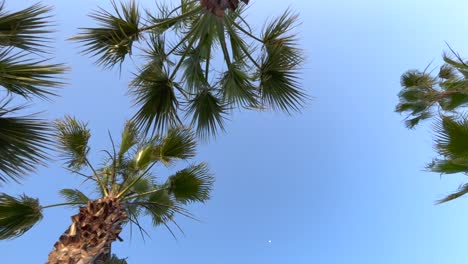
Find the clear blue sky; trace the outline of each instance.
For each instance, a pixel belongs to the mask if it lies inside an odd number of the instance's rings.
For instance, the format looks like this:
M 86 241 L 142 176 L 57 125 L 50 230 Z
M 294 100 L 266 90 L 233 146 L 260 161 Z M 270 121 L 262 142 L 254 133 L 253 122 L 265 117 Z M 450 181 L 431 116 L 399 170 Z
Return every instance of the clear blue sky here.
M 307 264 L 424 263 L 466 263 L 468 258 L 466 197 L 444 205 L 435 206 L 434 201 L 458 187 L 465 178 L 459 175 L 443 177 L 422 171 L 434 155 L 429 124 L 412 131 L 406 129 L 401 122 L 402 117 L 393 112 L 399 89 L 399 77 L 406 69 L 426 67 L 432 60 L 434 66 L 439 65 L 446 41 L 463 56 L 468 57 L 468 29 L 466 22 L 467 3 L 457 0 L 437 1 L 433 0 L 279 1 L 252 0 L 248 20 L 260 29 L 264 19 L 279 14 L 287 7 L 300 11 L 302 22 L 300 36 L 308 58 L 304 71 L 303 86 L 314 99 L 302 113 L 290 117 L 282 114 L 246 112 L 236 113 L 227 126 L 228 133 L 221 135 L 216 141 L 201 146 L 198 160 L 207 160 L 217 179 L 212 199 L 206 205 L 189 208 L 202 222 L 179 217 L 178 221 L 187 235 L 179 234 L 176 242 L 163 227 L 151 231 L 152 238 L 143 242 L 136 232 L 131 240 L 127 232 L 123 233 L 124 243 L 115 242 L 114 251 L 121 257 L 128 257 L 129 263 L 209 263 L 234 264 L 281 263 Z M 125 94 L 132 64 L 127 64 L 120 79 L 117 71 L 104 71 L 96 67 L 89 58 L 79 54 L 76 44 L 64 40 L 77 32 L 77 27 L 92 25 L 86 14 L 98 5 L 109 6 L 107 1 L 60 1 L 44 0 L 43 3 L 55 6 L 57 27 L 56 60 L 68 63 L 72 69 L 67 76 L 69 84 L 52 103 L 41 103 L 37 109 L 47 109 L 45 116 L 54 119 L 69 113 L 89 122 L 93 134 L 91 143 L 95 151 L 108 147 L 107 128 L 116 136 L 120 133 L 123 121 L 133 115 L 130 100 Z M 42 222 L 19 239 L 0 242 L 1 263 L 43 263 L 56 240 L 68 226 L 73 209 L 48 209 Z M 21 186 L 12 184 L 1 187 L 0 191 L 12 194 L 26 193 L 40 198 L 43 204 L 59 202 L 58 189 L 76 187 L 80 180 L 64 171 L 57 163 L 41 169 Z M 7 0 L 7 8 L 15 10 L 35 2 Z M 152 6 L 153 0 L 138 0 L 142 6 Z

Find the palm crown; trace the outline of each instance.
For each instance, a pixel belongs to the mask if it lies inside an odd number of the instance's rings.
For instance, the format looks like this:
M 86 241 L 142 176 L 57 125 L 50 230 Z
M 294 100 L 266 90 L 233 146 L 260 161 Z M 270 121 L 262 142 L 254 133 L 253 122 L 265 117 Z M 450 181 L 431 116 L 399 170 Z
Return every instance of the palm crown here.
M 408 112 L 409 114 L 405 124 L 411 129 L 415 126 L 422 120 L 427 119 L 435 115 L 436 117 L 435 127 L 436 137 L 435 148 L 439 156 L 432 161 L 426 168 L 431 171 L 443 174 L 463 173 L 468 174 L 468 119 L 461 110 L 468 104 L 468 64 L 457 54 L 452 51 L 456 58 L 449 57 L 446 53 L 443 57 L 445 64 L 441 66 L 437 76 L 433 76 L 429 73 L 425 71 L 410 70 L 404 74 L 401 79 L 402 89 L 398 96 L 400 101 L 396 108 L 396 112 Z M 468 193 L 468 184 L 463 184 L 457 191 L 438 201 L 440 203 L 450 201 Z
M 431 117 L 434 113 L 434 108 L 439 107 L 438 111 L 455 112 L 457 108 L 462 107 L 468 103 L 468 65 L 463 61 L 459 55 L 453 52 L 456 56 L 455 60 L 446 54 L 443 57 L 445 64 L 441 66 L 437 76 L 433 76 L 429 73 L 425 71 L 411 70 L 402 75 L 401 80 L 401 84 L 403 88 L 399 94 L 400 101 L 396 108 L 396 112 L 405 113 L 409 113 L 406 124 L 410 129 L 417 125 L 420 121 Z
M 194 164 L 184 168 L 169 176 L 165 182 L 158 182 L 152 170 L 156 164 L 171 166 L 177 162 L 191 159 L 195 154 L 195 139 L 190 130 L 178 127 L 170 129 L 165 136 L 157 135 L 147 138 L 138 133 L 134 124 L 130 121 L 125 125 L 119 146 L 115 146 L 111 138 L 112 148 L 107 154 L 102 167 L 94 168 L 88 160 L 90 132 L 85 124 L 69 117 L 62 120 L 56 122 L 56 139 L 68 170 L 83 177 L 85 181 L 96 186 L 98 196 L 90 197 L 76 189 L 64 189 L 59 192 L 66 199 L 64 203 L 46 206 L 39 205 L 38 200 L 24 195 L 16 198 L 5 194 L 0 194 L 0 239 L 9 239 L 23 234 L 42 218 L 42 211 L 47 208 L 64 205 L 81 206 L 78 214 L 72 217 L 72 224 L 56 244 L 49 257 L 49 263 L 62 263 L 66 260 L 79 258 L 90 264 L 98 258 L 108 258 L 110 253 L 110 245 L 115 239 L 120 239 L 119 234 L 125 224 L 134 224 L 142 230 L 140 217 L 150 216 L 154 225 L 163 225 L 169 228 L 168 223 L 174 222 L 175 213 L 192 217 L 183 206 L 195 202 L 206 202 L 214 181 L 205 163 Z M 89 176 L 85 171 L 86 167 L 92 172 Z M 73 249 L 79 249 L 76 253 Z
M 226 0 L 220 1 L 208 0 L 196 1 L 182 0 L 179 7 L 170 8 L 166 5 L 159 5 L 156 12 L 152 10 L 141 11 L 133 1 L 119 5 L 113 2 L 114 12 L 99 9 L 90 16 L 100 24 L 97 28 L 83 28 L 80 33 L 72 39 L 83 44 L 84 52 L 97 58 L 97 64 L 107 68 L 120 64 L 137 49 L 142 51 L 144 62 L 139 68 L 130 84 L 130 92 L 138 109 L 132 121 L 143 131 L 162 131 L 169 127 L 180 125 L 186 117 L 202 138 L 215 134 L 219 129 L 223 129 L 223 121 L 230 110 L 237 108 L 260 109 L 269 108 L 288 112 L 300 110 L 307 97 L 300 87 L 298 70 L 303 63 L 303 52 L 298 47 L 297 39 L 293 31 L 297 23 L 297 15 L 288 10 L 265 25 L 260 36 L 255 36 L 243 15 L 244 5 L 249 1 Z M 224 61 L 222 67 L 212 67 L 220 61 Z
M 45 150 L 50 143 L 50 132 L 49 125 L 35 115 L 25 115 L 21 113 L 25 106 L 13 105 L 12 100 L 18 102 L 21 98 L 29 102 L 34 98 L 46 99 L 55 94 L 55 90 L 62 85 L 58 78 L 65 70 L 64 65 L 50 63 L 43 59 L 35 59 L 33 55 L 47 52 L 48 47 L 43 44 L 48 42 L 47 34 L 51 32 L 49 19 L 50 8 L 37 4 L 25 9 L 15 12 L 6 11 L 2 1 L 0 9 L 0 85 L 6 92 L 4 97 L 0 99 L 0 181 L 5 181 L 9 179 L 18 180 L 28 172 L 33 170 L 45 157 Z

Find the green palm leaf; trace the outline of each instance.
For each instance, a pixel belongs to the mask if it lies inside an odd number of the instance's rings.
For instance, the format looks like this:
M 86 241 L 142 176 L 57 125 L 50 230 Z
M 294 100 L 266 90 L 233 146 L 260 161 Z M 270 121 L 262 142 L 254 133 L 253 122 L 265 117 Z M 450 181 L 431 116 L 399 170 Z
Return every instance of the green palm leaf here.
M 283 49 L 286 49 L 279 45 L 274 47 L 270 47 L 268 52 L 263 55 L 261 68 L 259 72 L 260 80 L 260 87 L 261 97 L 264 105 L 269 106 L 274 109 L 280 110 L 289 113 L 292 111 L 299 111 L 303 106 L 307 97 L 301 88 L 297 70 L 293 67 L 288 66 L 288 62 L 285 61 Z
M 451 174 L 463 172 L 464 173 L 468 173 L 468 159 L 462 158 L 461 159 L 449 160 L 444 160 L 436 159 L 426 167 L 433 172 L 434 172 L 446 174 Z
M 236 105 L 254 107 L 258 105 L 257 96 L 257 92 L 258 92 L 251 81 L 251 78 L 240 63 L 233 63 L 229 65 L 228 71 L 225 72 L 220 82 L 222 88 L 223 94 L 223 99 L 229 103 Z
M 180 121 L 177 114 L 178 102 L 174 90 L 177 88 L 178 84 L 171 80 L 165 71 L 158 66 L 148 65 L 131 83 L 132 90 L 131 91 L 135 98 L 135 104 L 139 109 L 133 118 L 134 123 L 145 132 L 150 131 L 152 127 L 154 131 L 162 131 L 167 128 L 179 125 Z
M 80 204 L 87 204 L 88 200 L 89 202 L 91 200 L 84 194 L 80 191 L 76 189 L 63 189 L 58 193 L 65 199 L 67 203 L 74 204 L 77 206 Z
M 196 153 L 196 142 L 193 133 L 189 129 L 180 127 L 169 129 L 167 134 L 164 138 L 161 143 L 155 150 L 154 154 L 157 159 L 168 165 L 172 164 L 175 159 L 189 159 L 194 157 Z
M 151 217 L 152 221 L 155 226 L 166 223 L 172 220 L 174 216 L 174 203 L 170 197 L 167 191 L 161 191 L 155 193 L 148 197 L 146 203 L 144 203 L 144 207 L 147 214 Z
M 462 158 L 468 158 L 468 118 L 464 117 L 457 119 L 453 117 L 446 116 L 442 116 L 441 119 L 437 123 L 436 127 L 437 131 L 436 146 L 437 151 L 442 155 L 452 160 Z
M 23 195 L 18 198 L 13 197 L 3 193 L 0 193 L 0 240 L 15 238 L 23 234 L 31 228 L 31 227 L 42 219 L 42 214 L 40 206 L 37 199 L 31 198 L 27 196 Z
M 401 76 L 401 81 L 400 79 L 401 85 L 405 88 L 413 88 L 428 89 L 432 89 L 434 86 L 436 81 L 433 77 L 428 74 L 424 72 L 421 72 L 417 70 L 409 70 Z
M 264 47 L 261 60 L 261 68 L 259 69 L 260 83 L 260 88 L 262 99 L 265 105 L 287 112 L 300 110 L 305 102 L 307 97 L 300 86 L 299 70 L 303 62 L 303 56 L 302 52 L 299 48 L 295 34 L 291 33 L 297 23 L 298 16 L 287 9 L 283 14 L 266 25 L 264 29 L 263 38 Z
M 122 63 L 127 54 L 131 54 L 133 42 L 139 40 L 139 34 L 140 14 L 137 6 L 134 1 L 130 1 L 127 5 L 121 3 L 120 9 L 114 1 L 112 4 L 114 9 L 115 15 L 101 8 L 89 16 L 97 21 L 102 27 L 96 28 L 82 28 L 82 32 L 77 36 L 70 38 L 83 43 L 85 48 L 84 52 L 93 56 L 98 56 L 97 64 L 106 67 L 112 67 L 118 63 Z
M 86 164 L 87 157 L 88 151 L 89 153 L 88 141 L 90 137 L 90 132 L 85 123 L 78 121 L 74 118 L 67 115 L 63 120 L 59 120 L 55 122 L 56 132 L 56 136 L 58 143 L 58 148 L 59 148 L 67 166 L 74 169 L 78 170 L 82 168 L 82 166 Z
M 449 64 L 445 64 L 440 67 L 439 74 L 438 73 L 439 78 L 447 80 L 453 79 L 457 78 L 457 75 L 455 71 L 455 68 Z
M 6 12 L 4 9 L 4 4 L 2 1 L 0 8 L 0 46 L 9 47 L 14 47 L 33 52 L 42 52 L 45 46 L 44 43 L 49 41 L 49 38 L 44 36 L 44 35 L 52 32 L 52 30 L 46 29 L 52 25 L 49 20 L 52 17 L 48 14 L 52 11 L 50 7 L 46 7 L 40 4 L 36 4 L 22 10 L 15 12 Z
M 127 121 L 125 125 L 124 129 L 122 133 L 122 137 L 119 152 L 118 154 L 120 158 L 121 159 L 124 154 L 130 149 L 138 143 L 140 137 L 139 134 L 138 130 L 135 124 L 131 121 Z
M 62 64 L 47 64 L 45 60 L 34 60 L 27 57 L 26 53 L 19 53 L 11 55 L 11 49 L 5 49 L 0 52 L 0 86 L 3 86 L 8 92 L 20 95 L 27 98 L 34 96 L 45 98 L 50 95 L 55 95 L 54 89 L 63 86 L 63 82 L 59 81 L 57 76 L 63 74 L 67 68 Z
M 6 101 L 0 108 L 0 181 L 7 181 L 8 178 L 16 181 L 21 178 L 27 173 L 33 171 L 37 164 L 41 164 L 46 157 L 44 150 L 46 150 L 51 141 L 50 140 L 51 133 L 50 126 L 46 121 L 39 119 L 34 115 L 18 116 L 17 113 L 25 107 L 15 107 L 8 109 L 8 103 L 11 101 Z
M 189 102 L 187 114 L 192 116 L 192 126 L 195 126 L 197 133 L 202 139 L 206 139 L 211 135 L 215 135 L 217 131 L 224 130 L 224 116 L 226 112 L 226 105 L 209 90 L 207 89 L 203 89 L 192 99 Z
M 176 200 L 181 203 L 200 202 L 204 202 L 209 199 L 210 192 L 212 188 L 214 182 L 214 178 L 209 172 L 208 166 L 204 163 L 199 163 L 201 164 L 195 166 L 191 166 L 178 172 L 172 176 L 169 177 L 166 185 L 169 186 L 169 192 L 174 195 Z

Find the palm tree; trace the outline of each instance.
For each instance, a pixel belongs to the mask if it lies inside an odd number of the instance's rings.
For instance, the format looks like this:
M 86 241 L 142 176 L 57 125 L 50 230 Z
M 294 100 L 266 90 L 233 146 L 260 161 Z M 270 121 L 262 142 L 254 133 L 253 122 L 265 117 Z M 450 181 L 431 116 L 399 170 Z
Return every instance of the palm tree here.
M 73 222 L 55 244 L 49 255 L 47 263 L 103 263 L 111 258 L 111 244 L 116 240 L 122 240 L 119 235 L 124 226 L 134 224 L 143 232 L 143 228 L 140 224 L 140 219 L 145 216 L 150 217 L 154 226 L 163 225 L 169 228 L 168 224 L 172 222 L 178 227 L 174 220 L 175 213 L 192 217 L 183 206 L 196 202 L 204 202 L 208 200 L 213 180 L 205 163 L 194 164 L 184 168 L 169 176 L 165 182 L 157 182 L 152 170 L 157 165 L 172 166 L 178 161 L 185 161 L 194 157 L 196 145 L 194 135 L 187 129 L 179 127 L 170 129 L 165 136 L 155 135 L 147 139 L 138 132 L 134 123 L 129 122 L 125 125 L 119 146 L 115 146 L 111 136 L 112 150 L 104 151 L 107 155 L 101 167 L 93 167 L 88 159 L 90 131 L 84 123 L 70 117 L 61 120 L 56 122 L 56 139 L 67 169 L 74 174 L 84 177 L 84 181 L 94 186 L 99 196 L 91 197 L 76 189 L 64 189 L 59 192 L 65 199 L 64 203 L 45 206 L 41 206 L 38 200 L 24 195 L 16 198 L 6 194 L 0 194 L 0 239 L 9 239 L 22 235 L 41 219 L 43 210 L 59 206 L 79 206 L 79 213 L 71 217 Z M 86 173 L 86 169 L 90 170 L 90 174 Z
M 444 54 L 443 58 L 445 62 L 440 68 L 436 77 L 427 72 L 427 68 L 423 71 L 411 70 L 402 75 L 401 82 L 403 88 L 399 94 L 400 101 L 396 108 L 396 112 L 409 112 L 406 122 L 407 127 L 412 128 L 417 125 L 420 121 L 436 115 L 435 130 L 436 134 L 435 147 L 439 156 L 432 161 L 427 167 L 428 171 L 436 172 L 441 174 L 468 173 L 468 118 L 463 112 L 464 107 L 468 105 L 468 63 L 463 60 L 460 56 L 451 49 L 451 52 L 454 57 Z M 441 203 L 450 201 L 460 197 L 468 192 L 468 184 L 463 184 L 457 191 L 436 202 Z
M 278 17 L 266 23 L 260 36 L 254 34 L 244 15 L 246 0 L 241 3 L 237 0 L 181 0 L 180 5 L 174 8 L 161 4 L 155 9 L 141 11 L 135 2 L 131 1 L 127 4 L 113 2 L 113 12 L 100 9 L 90 15 L 100 26 L 93 28 L 82 28 L 80 33 L 71 39 L 82 43 L 84 52 L 97 58 L 96 63 L 107 69 L 121 64 L 131 55 L 135 49 L 139 50 L 144 61 L 135 74 L 135 78 L 131 81 L 129 91 L 138 109 L 132 120 L 144 132 L 159 132 L 171 127 L 181 125 L 185 117 L 201 138 L 206 138 L 224 128 L 224 121 L 228 112 L 236 108 L 251 109 L 264 109 L 268 108 L 289 113 L 300 110 L 308 98 L 300 86 L 299 71 L 302 65 L 304 56 L 295 33 L 298 15 L 288 10 Z
M 52 64 L 42 58 L 35 59 L 34 54 L 42 57 L 49 49 L 45 45 L 49 40 L 46 34 L 50 33 L 50 8 L 37 4 L 16 12 L 9 12 L 5 10 L 3 2 L 0 2 L 0 86 L 6 90 L 0 101 L 0 181 L 13 180 L 17 181 L 35 168 L 37 164 L 41 164 L 45 157 L 45 151 L 50 143 L 50 131 L 48 123 L 34 115 L 20 114 L 25 107 L 24 103 L 18 106 L 21 98 L 29 102 L 34 98 L 47 99 L 54 95 L 57 88 L 63 84 L 56 78 L 66 70 L 62 64 Z
M 404 112 L 409 113 L 406 122 L 407 127 L 412 128 L 418 124 L 422 120 L 429 118 L 438 112 L 456 112 L 459 108 L 468 105 L 468 65 L 459 55 L 452 51 L 456 58 L 452 58 L 445 53 L 443 57 L 445 63 L 441 66 L 437 76 L 433 76 L 425 70 L 421 72 L 417 70 L 410 70 L 401 76 L 401 84 L 403 88 L 398 96 L 400 101 L 396 108 L 396 112 Z M 436 112 L 434 108 L 438 108 Z

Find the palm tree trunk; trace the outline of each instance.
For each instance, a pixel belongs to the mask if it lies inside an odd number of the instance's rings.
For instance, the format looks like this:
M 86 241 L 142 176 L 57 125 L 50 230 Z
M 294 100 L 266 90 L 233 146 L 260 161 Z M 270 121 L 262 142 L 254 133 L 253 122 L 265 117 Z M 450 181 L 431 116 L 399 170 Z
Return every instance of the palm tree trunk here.
M 55 244 L 53 249 L 49 255 L 47 264 L 95 264 L 102 263 L 110 257 L 111 243 L 117 239 L 122 229 L 122 223 L 127 217 L 124 209 L 121 205 L 118 199 L 111 197 L 106 197 L 93 201 L 89 201 L 86 207 L 81 207 L 77 215 L 72 216 L 72 224 L 64 233 Z

